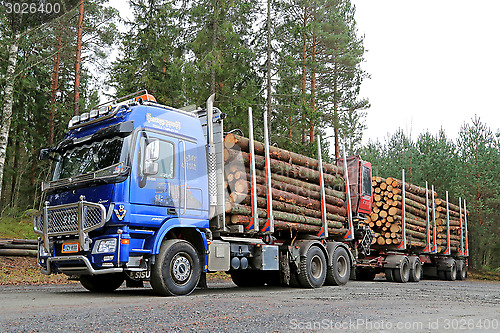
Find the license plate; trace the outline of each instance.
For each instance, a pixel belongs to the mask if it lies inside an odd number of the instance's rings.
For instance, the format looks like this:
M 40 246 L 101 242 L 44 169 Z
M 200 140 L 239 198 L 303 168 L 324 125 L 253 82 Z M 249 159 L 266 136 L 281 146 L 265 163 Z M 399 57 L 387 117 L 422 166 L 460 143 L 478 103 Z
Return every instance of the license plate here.
M 75 253 L 79 251 L 79 244 L 77 243 L 63 243 L 62 248 L 62 253 Z

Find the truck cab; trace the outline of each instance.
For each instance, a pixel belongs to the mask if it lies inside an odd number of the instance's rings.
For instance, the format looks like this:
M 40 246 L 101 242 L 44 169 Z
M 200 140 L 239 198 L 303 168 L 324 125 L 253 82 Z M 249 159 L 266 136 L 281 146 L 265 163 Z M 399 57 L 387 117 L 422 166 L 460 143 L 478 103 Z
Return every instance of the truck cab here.
M 346 157 L 347 168 L 349 175 L 349 186 L 351 201 L 351 207 L 354 218 L 362 218 L 371 213 L 373 201 L 372 188 L 372 166 L 370 162 L 362 160 L 359 155 Z M 344 162 L 342 161 L 338 164 L 342 166 Z
M 55 147 L 42 150 L 39 157 L 54 159 L 56 163 L 52 181 L 42 183 L 44 198 L 43 207 L 34 219 L 34 230 L 40 234 L 38 260 L 44 274 L 63 273 L 80 280 L 88 290 L 103 291 L 117 289 L 125 279 L 131 282 L 149 277 L 155 256 L 166 248 L 181 247 L 187 255 L 174 259 L 176 287 L 170 293 L 179 293 L 197 283 L 201 274 L 197 260 L 204 260 L 209 236 L 209 206 L 206 139 L 198 114 L 187 112 L 157 104 L 154 98 L 145 91 L 104 104 L 70 120 L 66 137 Z M 161 278 L 154 282 L 161 292 L 168 293 Z M 165 247 L 166 234 L 172 241 Z M 181 238 L 190 242 L 175 241 Z

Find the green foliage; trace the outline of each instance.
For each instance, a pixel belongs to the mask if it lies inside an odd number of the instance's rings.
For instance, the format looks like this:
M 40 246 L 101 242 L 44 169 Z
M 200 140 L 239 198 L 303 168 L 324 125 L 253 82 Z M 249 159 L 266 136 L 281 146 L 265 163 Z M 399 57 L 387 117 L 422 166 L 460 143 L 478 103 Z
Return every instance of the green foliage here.
M 360 151 L 363 158 L 372 163 L 374 176 L 401 178 L 401 169 L 405 169 L 407 181 L 416 185 L 425 186 L 426 180 L 429 185 L 434 185 L 439 196 L 444 199 L 448 190 L 451 202 L 458 204 L 460 198 L 465 199 L 467 203 L 467 208 L 470 213 L 468 217 L 470 256 L 472 266 L 481 269 L 494 269 L 500 267 L 500 236 L 498 220 L 500 206 L 500 140 L 480 119 L 476 118 L 462 126 L 458 140 L 454 142 L 447 138 L 442 129 L 437 136 L 427 133 L 422 133 L 414 143 L 401 129 L 388 138 L 385 143 L 371 142 L 364 146 Z
M 345 143 L 350 153 L 355 153 L 361 144 L 362 133 L 365 128 L 364 121 L 365 114 L 362 110 L 369 107 L 368 101 L 358 99 L 360 83 L 368 76 L 361 68 L 364 53 L 363 38 L 358 37 L 354 17 L 355 7 L 347 0 L 334 1 L 330 0 L 321 0 L 299 1 L 292 0 L 288 1 L 276 1 L 274 9 L 278 18 L 275 30 L 276 40 L 276 68 L 278 80 L 275 86 L 276 116 L 278 123 L 275 127 L 282 136 L 288 136 L 291 141 L 312 142 L 318 131 L 333 126 L 336 137 Z
M 136 21 L 126 23 L 131 27 L 122 37 L 121 49 L 124 55 L 113 64 L 112 81 L 118 96 L 134 92 L 143 88 L 154 94 L 159 102 L 177 107 L 193 104 L 203 106 L 210 95 L 216 92 L 216 105 L 224 112 L 228 114 L 227 122 L 228 128 L 246 128 L 247 108 L 259 104 L 260 80 L 255 70 L 257 57 L 250 39 L 252 24 L 255 19 L 255 9 L 256 1 L 192 1 L 181 7 L 170 1 L 147 0 L 149 1 L 130 1 Z
M 67 129 L 67 123 L 72 114 L 76 32 L 76 16 L 69 14 L 22 35 L 19 41 L 18 62 L 14 79 L 13 113 L 3 179 L 1 209 L 25 209 L 39 206 L 40 194 L 39 190 L 41 181 L 48 178 L 51 166 L 45 162 L 37 163 L 38 149 L 48 146 L 49 118 L 50 109 L 54 114 L 54 130 L 56 142 L 62 139 Z M 84 28 L 84 35 L 82 47 L 83 56 L 82 61 L 80 110 L 97 103 L 98 97 L 95 86 L 99 84 L 90 71 L 90 66 L 101 72 L 107 68 L 106 59 L 116 36 L 115 20 L 117 15 L 116 10 L 105 6 L 106 1 L 102 0 L 85 1 Z M 0 13 L 0 88 L 3 92 L 4 80 L 7 63 L 4 59 L 8 58 L 7 50 L 12 41 L 8 18 L 2 5 Z M 61 36 L 59 79 L 56 102 L 51 109 L 50 100 L 53 71 L 59 36 Z M 0 103 L 5 97 L 0 93 Z

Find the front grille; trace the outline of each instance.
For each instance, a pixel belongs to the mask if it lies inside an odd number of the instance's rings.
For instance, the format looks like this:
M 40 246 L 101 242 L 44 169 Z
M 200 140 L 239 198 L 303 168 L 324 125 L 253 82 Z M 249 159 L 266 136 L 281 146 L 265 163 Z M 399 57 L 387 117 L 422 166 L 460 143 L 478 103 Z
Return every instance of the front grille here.
M 87 232 L 101 227 L 105 221 L 105 209 L 102 205 L 83 201 L 78 203 L 56 206 L 46 208 L 47 219 L 47 232 L 48 236 L 65 235 L 77 234 L 79 231 L 79 208 L 82 212 L 82 231 Z M 44 231 L 44 214 L 45 208 L 34 217 L 34 228 L 36 232 L 42 234 Z

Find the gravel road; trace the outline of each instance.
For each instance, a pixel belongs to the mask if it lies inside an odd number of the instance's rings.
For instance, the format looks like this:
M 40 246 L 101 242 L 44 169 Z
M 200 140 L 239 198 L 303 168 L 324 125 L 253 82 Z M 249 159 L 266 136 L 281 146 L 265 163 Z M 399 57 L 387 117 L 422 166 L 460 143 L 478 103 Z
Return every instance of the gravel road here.
M 228 331 L 233 332 L 324 331 L 387 332 L 500 331 L 500 283 L 471 281 L 451 282 L 426 280 L 419 283 L 398 284 L 383 281 L 363 282 L 351 281 L 345 287 L 324 287 L 313 290 L 271 287 L 255 289 L 235 287 L 231 282 L 212 282 L 208 289 L 198 290 L 188 297 L 157 297 L 147 288 L 133 289 L 123 287 L 112 294 L 91 294 L 78 285 L 12 286 L 0 286 L 0 332 L 51 332 L 55 331 L 74 332 L 175 332 L 179 331 L 210 332 Z

